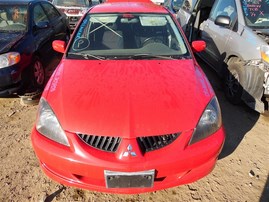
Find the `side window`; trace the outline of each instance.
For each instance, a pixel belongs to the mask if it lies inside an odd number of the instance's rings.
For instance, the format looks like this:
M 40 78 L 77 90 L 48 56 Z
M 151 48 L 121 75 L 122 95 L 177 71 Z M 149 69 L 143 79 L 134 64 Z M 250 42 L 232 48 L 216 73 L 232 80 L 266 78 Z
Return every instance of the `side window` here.
M 234 0 L 219 0 L 214 2 L 216 3 L 214 4 L 210 14 L 210 19 L 215 20 L 217 16 L 221 15 L 228 16 L 231 18 L 232 23 L 233 25 L 233 21 L 236 20 L 237 13 L 236 8 L 236 6 Z
M 59 18 L 60 16 L 59 12 L 51 5 L 47 3 L 42 3 L 42 5 L 45 11 L 49 17 L 51 21 L 53 21 Z
M 190 11 L 191 7 L 191 1 L 189 0 L 184 0 L 183 5 L 182 3 L 182 8 L 187 11 Z
M 193 9 L 196 4 L 197 0 L 183 0 L 182 4 L 181 8 L 182 6 L 182 9 L 186 10 L 184 11 L 192 12 Z
M 33 15 L 34 23 L 36 24 L 43 21 L 49 21 L 49 20 L 46 15 L 40 4 L 39 4 L 35 6 L 34 9 L 34 17 Z

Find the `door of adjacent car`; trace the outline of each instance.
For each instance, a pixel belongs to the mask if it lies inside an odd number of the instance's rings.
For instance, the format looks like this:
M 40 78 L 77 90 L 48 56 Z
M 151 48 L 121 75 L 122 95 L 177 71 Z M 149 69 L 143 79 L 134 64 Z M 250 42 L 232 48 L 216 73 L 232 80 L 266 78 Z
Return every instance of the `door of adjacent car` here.
M 179 22 L 184 32 L 188 29 L 186 27 L 190 24 L 188 24 L 191 17 L 193 13 L 193 10 L 195 6 L 200 0 L 184 0 L 182 4 L 177 13 L 177 19 Z
M 52 26 L 50 25 L 50 21 L 40 3 L 36 3 L 33 7 L 32 17 L 33 25 L 33 37 L 36 51 L 38 51 L 44 61 L 48 61 L 45 59 L 51 57 L 53 52 L 52 49 L 52 45 L 51 45 L 53 40 L 54 30 Z
M 200 33 L 201 39 L 205 41 L 207 45 L 206 50 L 200 54 L 209 62 L 217 72 L 222 72 L 222 62 L 226 57 L 227 52 L 225 51 L 227 47 L 227 43 L 229 42 L 230 38 L 234 31 L 235 24 L 237 20 L 237 16 L 236 5 L 234 0 L 216 0 L 211 10 L 209 18 L 200 25 Z M 220 15 L 229 16 L 231 21 L 229 27 L 225 27 L 221 26 L 215 24 L 216 17 Z

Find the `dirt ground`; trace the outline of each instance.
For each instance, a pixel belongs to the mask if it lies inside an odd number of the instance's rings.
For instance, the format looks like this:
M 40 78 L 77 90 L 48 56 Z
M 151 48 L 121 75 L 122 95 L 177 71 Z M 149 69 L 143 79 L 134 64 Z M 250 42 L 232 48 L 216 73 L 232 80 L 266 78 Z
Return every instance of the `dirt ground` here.
M 172 201 L 230 201 L 269 202 L 269 115 L 260 115 L 244 106 L 236 106 L 232 105 L 226 100 L 222 91 L 216 75 L 205 66 L 204 69 L 208 76 L 215 90 L 221 105 L 224 125 L 227 133 L 226 141 L 222 152 L 215 168 L 208 176 L 194 183 L 151 193 L 132 195 L 127 195 L 107 194 L 95 192 L 68 187 L 64 187 L 48 178 L 41 170 L 37 159 L 31 146 L 30 135 L 36 116 L 37 106 L 21 106 L 19 98 L 14 97 L 12 98 L 0 98 L 0 201 L 32 201 L 36 202 L 43 201 L 47 202 L 54 201 L 112 201 L 124 201 L 128 202 L 141 201 Z

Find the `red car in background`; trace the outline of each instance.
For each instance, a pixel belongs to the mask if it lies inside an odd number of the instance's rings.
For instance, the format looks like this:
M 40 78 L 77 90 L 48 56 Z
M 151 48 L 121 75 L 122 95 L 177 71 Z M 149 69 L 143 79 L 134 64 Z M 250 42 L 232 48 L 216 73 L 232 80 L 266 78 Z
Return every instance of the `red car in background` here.
M 149 1 L 129 1 L 111 0 L 92 8 L 85 14 L 74 32 L 68 45 L 63 41 L 54 41 L 53 46 L 56 51 L 64 53 L 62 60 L 47 85 L 40 100 L 37 119 L 31 135 L 32 144 L 42 169 L 48 176 L 62 184 L 103 192 L 120 193 L 137 193 L 154 191 L 192 182 L 201 178 L 210 173 L 215 165 L 224 143 L 225 137 L 219 104 L 211 85 L 196 61 L 192 51 L 203 51 L 206 44 L 202 41 L 194 41 L 190 47 L 186 40 L 181 29 L 171 13 L 164 7 L 156 5 Z

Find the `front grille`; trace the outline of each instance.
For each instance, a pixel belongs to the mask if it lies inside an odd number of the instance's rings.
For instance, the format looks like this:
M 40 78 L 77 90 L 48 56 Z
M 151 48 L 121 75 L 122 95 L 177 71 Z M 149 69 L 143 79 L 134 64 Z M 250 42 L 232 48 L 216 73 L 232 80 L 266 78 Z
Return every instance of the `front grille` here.
M 70 16 L 68 18 L 70 23 L 71 22 L 78 22 L 80 18 L 81 17 Z
M 78 134 L 78 135 L 86 144 L 95 148 L 98 149 L 109 152 L 116 152 L 117 149 L 120 143 L 121 139 L 122 138 L 116 137 L 99 136 L 83 134 Z
M 139 145 L 143 153 L 159 149 L 164 147 L 172 143 L 180 134 L 181 133 L 172 133 L 174 134 L 169 134 L 157 136 L 139 137 L 137 139 Z

